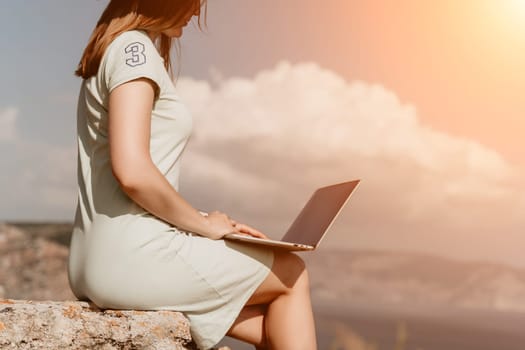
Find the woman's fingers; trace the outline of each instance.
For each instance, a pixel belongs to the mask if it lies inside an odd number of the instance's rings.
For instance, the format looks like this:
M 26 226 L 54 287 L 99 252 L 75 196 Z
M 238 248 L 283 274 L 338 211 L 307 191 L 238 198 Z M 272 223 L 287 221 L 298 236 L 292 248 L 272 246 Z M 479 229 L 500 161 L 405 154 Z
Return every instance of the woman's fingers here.
M 232 233 L 237 233 L 244 234 L 250 236 L 265 239 L 269 239 L 266 235 L 260 231 L 253 228 L 245 224 L 242 224 L 230 218 L 225 214 L 218 211 L 213 211 L 208 214 L 207 218 L 213 223 L 217 232 L 214 236 L 215 239 L 222 238 L 225 234 Z
M 259 231 L 245 224 L 239 223 L 238 222 L 235 226 L 236 229 L 240 231 L 240 233 L 249 235 L 255 237 L 265 239 L 269 239 L 266 235 Z
M 213 220 L 216 219 L 223 222 L 227 226 L 231 228 L 230 232 L 233 232 L 247 235 L 255 237 L 265 239 L 269 238 L 264 234 L 258 230 L 245 224 L 237 222 L 236 220 L 230 218 L 225 214 L 221 212 L 217 211 L 213 211 L 208 214 L 208 218 Z

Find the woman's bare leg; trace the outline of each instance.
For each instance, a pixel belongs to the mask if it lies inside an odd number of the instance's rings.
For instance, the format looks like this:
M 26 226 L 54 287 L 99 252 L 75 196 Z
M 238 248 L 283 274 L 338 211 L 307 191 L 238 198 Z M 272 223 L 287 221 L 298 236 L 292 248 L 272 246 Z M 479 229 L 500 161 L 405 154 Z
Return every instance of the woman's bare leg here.
M 310 291 L 308 275 L 303 260 L 293 253 L 280 253 L 275 255 L 278 264 L 272 267 L 272 271 L 266 280 L 253 296 L 255 300 L 259 295 L 265 296 L 275 288 L 279 291 L 279 287 L 285 287 L 284 291 L 269 303 L 265 319 L 265 324 L 268 344 L 270 349 L 277 350 L 313 350 L 317 349 L 314 321 L 310 296 Z
M 234 337 L 247 339 L 252 334 L 266 334 L 266 343 L 269 349 L 276 350 L 313 350 L 317 348 L 316 342 L 315 329 L 310 297 L 308 276 L 303 260 L 293 253 L 275 251 L 275 257 L 271 272 L 258 288 L 247 303 L 247 308 L 253 305 L 267 305 L 266 315 L 249 318 L 250 322 L 246 320 L 238 322 L 245 324 L 242 328 L 238 327 L 236 332 L 231 334 Z
M 247 305 L 242 310 L 230 329 L 227 334 L 229 336 L 254 345 L 260 350 L 266 349 L 266 335 L 264 323 L 264 319 L 267 309 L 266 305 Z

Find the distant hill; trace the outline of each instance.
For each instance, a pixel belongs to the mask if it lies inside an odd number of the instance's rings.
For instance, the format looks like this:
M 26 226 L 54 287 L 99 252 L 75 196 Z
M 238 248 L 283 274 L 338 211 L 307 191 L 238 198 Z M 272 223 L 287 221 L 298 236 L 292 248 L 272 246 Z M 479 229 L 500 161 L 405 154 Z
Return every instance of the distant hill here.
M 32 224 L 25 230 L 13 225 L 0 223 L 0 298 L 43 300 L 72 300 L 76 299 L 70 289 L 67 280 L 67 267 L 68 247 L 63 243 L 68 240 L 68 234 L 59 231 L 68 231 L 63 226 L 55 224 Z
M 4 224 L 15 227 L 32 236 L 36 236 L 45 238 L 49 240 L 54 241 L 63 245 L 69 246 L 70 239 L 73 226 L 72 222 L 25 222 L 9 221 Z
M 441 306 L 503 311 L 525 311 L 525 270 L 498 264 L 465 262 L 461 262 L 428 255 L 378 251 L 330 251 L 321 250 L 303 254 L 310 272 L 313 298 L 318 300 L 368 304 L 399 304 L 417 308 Z

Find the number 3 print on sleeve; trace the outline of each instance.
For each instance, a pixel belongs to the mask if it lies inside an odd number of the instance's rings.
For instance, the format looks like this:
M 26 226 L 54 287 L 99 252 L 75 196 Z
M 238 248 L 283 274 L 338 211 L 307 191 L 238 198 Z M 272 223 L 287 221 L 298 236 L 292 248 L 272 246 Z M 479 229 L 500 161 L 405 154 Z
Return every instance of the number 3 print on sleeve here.
M 146 57 L 144 53 L 145 49 L 145 45 L 139 42 L 135 42 L 130 44 L 125 48 L 125 52 L 129 58 L 127 58 L 125 62 L 129 66 L 133 67 L 141 65 L 145 63 L 146 61 Z

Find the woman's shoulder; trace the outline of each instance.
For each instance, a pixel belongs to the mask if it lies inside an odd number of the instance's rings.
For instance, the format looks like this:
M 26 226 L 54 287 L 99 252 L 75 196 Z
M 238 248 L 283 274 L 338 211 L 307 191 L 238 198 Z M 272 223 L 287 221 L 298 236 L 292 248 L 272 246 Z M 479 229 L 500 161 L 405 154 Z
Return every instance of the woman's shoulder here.
M 128 30 L 121 33 L 115 37 L 114 41 L 123 40 L 127 40 L 134 39 L 143 40 L 151 42 L 151 40 L 147 34 L 144 30 L 136 29 L 132 29 L 134 30 Z
M 155 82 L 160 89 L 164 85 L 165 73 L 165 69 L 162 58 L 153 42 L 146 32 L 141 30 L 132 30 L 121 33 L 115 37 L 108 46 L 103 56 L 99 70 L 99 80 L 104 82 L 108 92 L 110 92 L 116 87 L 125 82 L 141 77 L 145 77 Z
M 116 36 L 108 46 L 108 50 L 112 49 L 116 47 L 120 48 L 123 46 L 132 45 L 130 44 L 138 43 L 144 46 L 155 47 L 152 41 L 145 31 L 136 29 L 135 30 L 131 30 L 123 32 Z
M 158 64 L 162 65 L 163 61 L 155 45 L 145 31 L 136 29 L 123 32 L 116 36 L 108 46 L 103 56 L 102 61 L 105 65 L 119 64 L 124 63 L 131 67 L 139 66 L 145 63 L 152 64 Z

